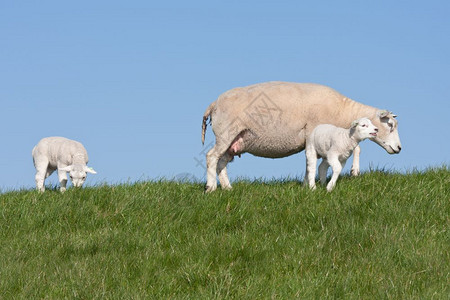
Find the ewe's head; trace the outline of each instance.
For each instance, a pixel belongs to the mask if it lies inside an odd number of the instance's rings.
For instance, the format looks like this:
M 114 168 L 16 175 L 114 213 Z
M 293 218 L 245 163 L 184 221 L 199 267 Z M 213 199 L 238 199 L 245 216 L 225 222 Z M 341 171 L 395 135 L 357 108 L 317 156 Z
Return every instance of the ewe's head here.
M 377 112 L 376 117 L 371 120 L 379 129 L 379 131 L 376 138 L 372 140 L 382 147 L 390 154 L 396 154 L 400 152 L 402 148 L 398 132 L 398 121 L 394 118 L 398 117 L 391 112 L 386 110 L 381 110 Z
M 357 140 L 361 141 L 368 138 L 373 139 L 377 137 L 378 128 L 373 125 L 371 121 L 367 118 L 362 118 L 352 122 L 351 129 L 354 136 Z
M 87 173 L 96 174 L 96 172 L 94 169 L 90 168 L 85 165 L 71 165 L 64 168 L 61 168 L 60 170 L 68 172 L 73 185 L 76 187 L 81 187 L 85 181 Z

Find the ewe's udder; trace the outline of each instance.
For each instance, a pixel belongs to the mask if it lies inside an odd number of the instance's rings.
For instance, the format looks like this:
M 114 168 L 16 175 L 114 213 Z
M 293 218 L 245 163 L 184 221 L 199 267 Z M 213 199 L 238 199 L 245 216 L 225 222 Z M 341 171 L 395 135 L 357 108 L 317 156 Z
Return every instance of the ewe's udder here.
M 232 143 L 229 148 L 228 151 L 229 154 L 233 156 L 242 154 L 243 148 L 243 138 L 239 136 L 232 142 Z

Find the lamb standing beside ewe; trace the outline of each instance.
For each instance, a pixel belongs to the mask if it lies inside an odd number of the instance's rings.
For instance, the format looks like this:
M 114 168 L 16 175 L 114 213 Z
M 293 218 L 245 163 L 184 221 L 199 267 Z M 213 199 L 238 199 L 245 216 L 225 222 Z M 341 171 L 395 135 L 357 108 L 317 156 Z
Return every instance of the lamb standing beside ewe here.
M 66 190 L 67 176 L 68 171 L 72 182 L 75 187 L 81 187 L 85 181 L 86 177 L 86 173 L 97 174 L 92 168 L 87 167 L 88 159 L 87 151 L 81 143 L 62 137 L 48 137 L 40 140 L 38 144 L 33 148 L 32 153 L 33 160 L 36 171 L 35 179 L 36 183 L 36 187 L 40 192 L 44 192 L 45 188 L 44 183 L 45 179 L 51 175 L 56 169 L 58 172 L 58 176 L 60 184 L 60 191 L 63 192 Z
M 311 189 L 315 189 L 315 179 L 317 158 L 324 158 L 319 166 L 319 175 L 321 184 L 325 185 L 326 181 L 328 167 L 331 166 L 333 172 L 332 177 L 327 186 L 327 191 L 331 191 L 334 187 L 339 176 L 346 162 L 360 142 L 368 138 L 374 138 L 377 136 L 378 128 L 374 126 L 368 118 L 362 118 L 352 122 L 351 127 L 347 129 L 328 124 L 319 125 L 315 128 L 307 139 L 306 144 L 306 156 L 307 168 L 304 182 L 308 182 Z

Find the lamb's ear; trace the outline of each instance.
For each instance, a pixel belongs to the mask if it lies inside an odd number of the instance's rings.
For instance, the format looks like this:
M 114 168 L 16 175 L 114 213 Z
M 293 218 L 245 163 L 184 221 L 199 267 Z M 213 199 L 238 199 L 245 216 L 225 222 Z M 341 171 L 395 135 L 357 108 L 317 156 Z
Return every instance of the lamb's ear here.
M 58 168 L 58 170 L 62 171 L 69 172 L 72 170 L 72 165 L 68 166 L 62 168 Z
M 391 112 L 387 110 L 379 110 L 377 113 L 377 115 L 380 119 L 383 118 L 387 117 L 390 113 L 391 115 Z
M 351 127 L 349 128 L 356 128 L 358 126 L 359 122 L 358 121 L 360 120 L 356 120 L 351 123 Z
M 98 174 L 97 173 L 93 168 L 85 166 L 84 171 L 88 173 L 94 174 Z

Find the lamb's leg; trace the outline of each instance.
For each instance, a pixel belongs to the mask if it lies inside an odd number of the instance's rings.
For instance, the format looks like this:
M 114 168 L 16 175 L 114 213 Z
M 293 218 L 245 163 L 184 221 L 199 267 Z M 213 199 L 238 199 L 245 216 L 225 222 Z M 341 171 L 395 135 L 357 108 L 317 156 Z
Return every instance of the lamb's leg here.
M 48 160 L 42 160 L 38 162 L 35 161 L 35 165 L 36 171 L 35 177 L 36 189 L 40 192 L 44 192 L 45 190 L 45 184 L 44 186 L 45 181 L 46 175 L 48 171 L 47 170 L 48 164 Z
M 345 162 L 341 164 L 337 157 L 332 157 L 328 159 L 328 163 L 329 163 L 333 171 L 333 173 L 330 181 L 327 186 L 327 191 L 329 191 L 330 192 L 335 186 L 337 180 L 342 170 L 345 163 Z
M 360 154 L 361 150 L 359 144 L 353 151 L 353 161 L 351 171 L 351 175 L 354 176 L 358 176 L 360 173 L 360 166 L 359 162 L 360 158 Z
M 44 186 L 45 178 L 45 173 L 42 173 L 38 171 L 35 176 L 36 189 L 40 192 L 44 192 L 45 190 L 45 184 Z
M 67 172 L 58 169 L 58 175 L 60 186 L 60 190 L 61 192 L 65 192 L 66 191 L 67 177 Z
M 319 174 L 320 182 L 323 186 L 324 185 L 326 184 L 327 172 L 329 165 L 326 159 L 323 159 L 318 169 L 319 169 Z
M 306 151 L 306 160 L 307 168 L 305 181 L 307 181 L 310 188 L 313 190 L 316 188 L 315 183 L 316 170 L 317 162 L 317 154 L 315 150 L 309 147 L 307 147 L 305 153 Z
M 226 167 L 229 162 L 233 159 L 233 156 L 228 153 L 225 153 L 219 160 L 218 162 L 217 171 L 219 179 L 222 189 L 231 189 L 232 187 L 229 180 L 227 173 L 227 169 Z
M 56 170 L 54 169 L 47 168 L 47 171 L 45 175 L 45 178 L 47 178 Z

